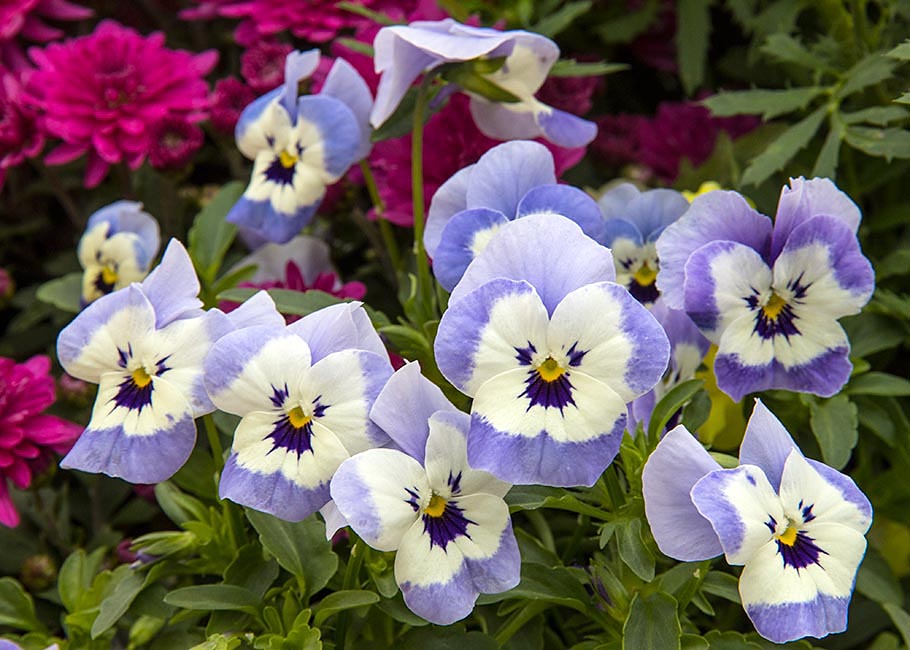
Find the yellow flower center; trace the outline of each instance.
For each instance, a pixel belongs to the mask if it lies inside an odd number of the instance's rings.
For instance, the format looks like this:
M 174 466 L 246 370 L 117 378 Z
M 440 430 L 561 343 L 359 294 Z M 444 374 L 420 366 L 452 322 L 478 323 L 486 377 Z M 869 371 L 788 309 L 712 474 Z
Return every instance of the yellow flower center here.
M 132 379 L 135 385 L 139 388 L 143 388 L 147 386 L 151 381 L 151 377 L 144 368 L 140 367 L 132 372 Z
M 431 498 L 429 503 L 424 510 L 424 513 L 432 517 L 441 517 L 444 513 L 447 502 L 445 499 L 438 495 L 434 494 Z
M 655 282 L 657 275 L 657 270 L 652 268 L 645 262 L 633 275 L 634 280 L 641 286 L 649 286 Z
M 537 369 L 539 376 L 545 381 L 549 383 L 554 381 L 564 374 L 564 370 L 552 357 L 548 357 Z
M 797 528 L 791 525 L 780 535 L 775 535 L 775 538 L 783 544 L 789 547 L 794 545 L 796 541 L 798 532 Z
M 311 422 L 312 418 L 304 413 L 300 406 L 296 406 L 288 412 L 288 418 L 290 425 L 297 429 L 301 429 Z
M 110 266 L 104 266 L 101 273 L 102 282 L 107 285 L 113 285 L 117 282 L 118 276 L 117 272 Z
M 294 166 L 298 162 L 298 157 L 284 150 L 279 153 L 279 159 L 283 167 L 290 168 Z
M 772 294 L 767 303 L 762 308 L 764 315 L 771 320 L 776 320 L 779 315 L 786 305 L 787 304 L 785 300 L 775 293 Z

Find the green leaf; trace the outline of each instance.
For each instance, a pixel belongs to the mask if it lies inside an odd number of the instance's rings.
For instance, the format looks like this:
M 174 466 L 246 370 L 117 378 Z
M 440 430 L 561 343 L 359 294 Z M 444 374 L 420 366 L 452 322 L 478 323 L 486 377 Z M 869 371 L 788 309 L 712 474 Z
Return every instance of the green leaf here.
M 850 394 L 857 395 L 900 396 L 910 396 L 910 381 L 901 377 L 881 372 L 869 372 L 852 378 L 844 391 Z
M 57 587 L 62 602 L 69 612 L 73 612 L 80 608 L 80 597 L 91 587 L 94 577 L 100 570 L 101 564 L 107 552 L 106 548 L 98 548 L 89 555 L 82 549 L 78 549 L 65 559 L 61 567 L 58 576 Z
M 401 650 L 498 650 L 499 646 L 494 639 L 478 631 L 466 632 L 456 628 L 443 628 L 435 626 L 431 628 L 423 628 L 409 632 L 402 641 L 400 646 L 396 644 L 395 647 Z
M 603 520 L 611 515 L 580 500 L 563 489 L 540 486 L 526 485 L 515 485 L 506 495 L 505 500 L 513 512 L 517 510 L 535 510 L 541 508 L 548 508 L 559 509 L 586 515 Z
M 518 586 L 509 591 L 496 594 L 484 594 L 480 596 L 479 603 L 493 603 L 512 598 L 517 598 L 535 601 L 543 601 L 571 608 L 584 613 L 591 599 L 582 585 L 571 571 L 563 567 L 553 567 L 530 562 L 523 562 L 521 566 L 521 580 Z
M 729 574 L 718 571 L 710 571 L 703 581 L 701 585 L 702 590 L 709 594 L 720 597 L 738 604 L 741 603 L 738 586 L 739 582 L 737 578 Z
M 91 639 L 96 639 L 103 634 L 125 614 L 145 585 L 144 577 L 128 567 L 124 567 L 130 572 L 125 574 L 117 583 L 112 592 L 101 602 L 99 614 L 92 624 L 91 629 Z
M 632 12 L 624 11 L 617 17 L 604 21 L 593 30 L 603 42 L 609 44 L 630 42 L 649 28 L 657 16 L 659 5 L 657 0 L 646 0 L 643 6 L 637 11 Z
M 620 558 L 638 577 L 647 582 L 653 580 L 655 573 L 655 559 L 651 551 L 645 544 L 642 534 L 642 519 L 635 518 L 617 527 L 616 533 Z
M 204 521 L 208 519 L 208 510 L 202 502 L 182 492 L 175 486 L 169 482 L 157 483 L 154 489 L 156 500 L 166 515 L 175 523 L 181 526 L 189 521 Z
M 341 611 L 371 605 L 379 602 L 380 598 L 375 592 L 364 590 L 341 590 L 328 595 L 312 608 L 314 613 L 314 625 L 319 628 L 327 618 Z
M 342 38 L 337 38 L 335 42 L 342 46 L 360 54 L 373 58 L 375 53 L 373 48 L 370 44 L 348 37 L 340 37 Z
M 708 641 L 710 650 L 762 650 L 761 646 L 748 640 L 744 635 L 734 632 L 722 632 L 713 630 L 705 634 L 705 639 Z
M 807 50 L 800 41 L 785 33 L 776 33 L 769 36 L 761 48 L 762 52 L 783 63 L 790 64 L 814 70 L 824 70 L 828 68 L 827 63 Z
M 45 627 L 37 617 L 33 600 L 18 581 L 10 577 L 2 577 L 0 581 L 0 626 L 7 626 L 26 631 L 44 631 Z
M 888 52 L 886 55 L 891 58 L 902 60 L 910 60 L 910 39 L 897 46 Z
M 302 292 L 285 289 L 269 289 L 268 293 L 275 303 L 278 311 L 284 314 L 305 316 L 322 308 L 340 303 L 345 301 L 325 292 L 314 290 Z M 225 300 L 237 302 L 244 302 L 261 289 L 236 287 L 218 294 L 218 300 Z
M 710 8 L 713 0 L 680 0 L 677 4 L 677 43 L 680 78 L 686 93 L 690 95 L 701 86 L 704 80 L 706 63 L 711 31 Z
M 910 114 L 907 109 L 896 106 L 875 106 L 868 108 L 848 113 L 842 113 L 841 117 L 846 124 L 866 123 L 881 126 L 885 126 L 889 123 L 907 118 Z
M 41 301 L 52 305 L 65 312 L 72 313 L 78 313 L 81 309 L 82 283 L 83 274 L 79 272 L 72 272 L 43 284 L 37 289 L 36 298 Z
M 546 15 L 538 22 L 530 28 L 530 31 L 552 38 L 563 31 L 570 26 L 573 21 L 590 10 L 592 4 L 591 0 L 583 0 L 581 1 L 569 2 L 556 11 Z
M 214 282 L 225 255 L 235 236 L 237 229 L 235 225 L 227 222 L 225 218 L 230 210 L 242 195 L 245 188 L 244 182 L 234 181 L 223 186 L 212 199 L 196 216 L 188 234 L 188 251 L 201 280 L 206 287 Z
M 263 596 L 272 585 L 279 575 L 279 567 L 274 559 L 264 559 L 262 549 L 258 543 L 250 542 L 239 549 L 235 558 L 225 570 L 223 575 L 225 583 L 242 587 L 247 589 L 259 596 Z
M 313 516 L 301 522 L 286 522 L 268 514 L 246 509 L 246 516 L 258 533 L 263 547 L 272 554 L 281 566 L 305 582 L 307 594 L 311 595 L 322 589 L 336 572 L 338 565 L 338 556 L 332 551 L 330 542 L 325 539 L 325 525 Z
M 683 634 L 681 637 L 681 650 L 709 650 L 709 643 L 702 637 L 691 634 Z
M 199 585 L 181 588 L 170 592 L 164 598 L 165 603 L 185 609 L 196 610 L 227 610 L 252 612 L 256 611 L 261 603 L 261 598 L 252 592 L 239 586 L 222 584 L 212 584 L 208 585 Z
M 701 379 L 692 379 L 679 384 L 669 391 L 654 407 L 648 426 L 648 437 L 654 440 L 659 432 L 663 431 L 666 425 L 675 413 L 699 391 L 703 389 L 704 383 Z
M 813 401 L 810 406 L 810 423 L 812 431 L 820 447 L 824 462 L 836 469 L 841 469 L 846 465 L 857 442 L 858 436 L 858 418 L 856 405 L 852 403 L 846 395 L 841 394 L 827 400 Z
M 719 93 L 703 100 L 702 104 L 708 107 L 715 116 L 721 117 L 744 114 L 761 114 L 764 120 L 769 120 L 780 115 L 803 109 L 815 98 L 823 92 L 824 88 L 814 86 L 775 90 L 769 90 L 757 89 Z
M 898 630 L 906 646 L 910 647 L 910 615 L 900 605 L 892 603 L 884 603 L 882 606 Z
M 519 97 L 493 81 L 484 74 L 479 71 L 473 60 L 468 62 L 446 64 L 438 68 L 441 77 L 447 81 L 456 84 L 464 90 L 481 96 L 492 102 L 514 103 L 521 101 Z
M 841 144 L 844 137 L 844 132 L 842 128 L 832 124 L 817 158 L 812 173 L 812 177 L 820 177 L 835 178 Z
M 874 53 L 861 60 L 844 74 L 844 83 L 833 96 L 837 99 L 842 99 L 871 85 L 876 84 L 891 77 L 896 63 L 879 53 Z
M 796 154 L 800 150 L 806 146 L 815 134 L 825 117 L 828 109 L 823 105 L 808 116 L 789 128 L 768 146 L 764 152 L 756 157 L 744 173 L 742 179 L 742 185 L 759 185 L 777 171 L 784 167 Z
M 890 128 L 882 129 L 870 127 L 850 126 L 846 129 L 845 136 L 846 140 L 849 145 L 872 156 L 884 158 L 889 161 L 893 158 L 910 158 L 910 131 L 898 128 Z
M 681 648 L 681 629 L 677 613 L 677 602 L 673 597 L 664 593 L 659 592 L 646 595 L 639 593 L 633 598 L 628 616 L 624 624 L 622 646 L 623 650 L 672 650 Z
M 869 547 L 857 574 L 856 583 L 856 590 L 879 604 L 891 603 L 900 606 L 903 602 L 903 593 L 900 584 L 887 562 L 873 547 Z
M 554 64 L 549 73 L 549 77 L 576 77 L 603 76 L 627 70 L 631 67 L 628 64 L 618 63 L 611 63 L 602 61 L 592 62 L 578 62 L 573 59 L 560 59 Z

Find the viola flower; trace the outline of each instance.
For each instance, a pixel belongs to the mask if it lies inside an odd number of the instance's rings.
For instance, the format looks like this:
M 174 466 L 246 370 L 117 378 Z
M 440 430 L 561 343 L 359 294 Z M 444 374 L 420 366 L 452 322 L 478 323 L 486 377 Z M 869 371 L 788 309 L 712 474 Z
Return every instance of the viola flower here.
M 645 305 L 653 304 L 659 295 L 656 284 L 659 264 L 656 248 L 657 239 L 668 225 L 678 220 L 689 207 L 688 201 L 678 192 L 668 189 L 656 189 L 643 192 L 630 183 L 623 183 L 606 192 L 598 202 L 605 221 L 605 235 L 601 241 L 612 250 L 616 265 L 617 281 L 628 289 L 633 296 Z
M 298 82 L 310 76 L 317 67 L 320 57 L 318 49 L 305 52 L 292 52 L 285 61 L 285 85 L 258 98 L 244 110 L 236 127 L 236 140 L 241 153 L 255 161 L 251 181 L 244 194 L 226 218 L 266 240 L 281 243 L 287 242 L 312 219 L 326 192 L 326 186 L 339 180 L 353 163 L 367 155 L 370 148 L 367 116 L 372 98 L 365 83 L 348 63 L 338 59 L 332 69 L 319 95 L 298 97 Z
M 596 127 L 593 123 L 547 105 L 534 98 L 560 54 L 555 43 L 546 37 L 522 30 L 500 31 L 494 29 L 468 26 L 449 18 L 439 21 L 423 21 L 381 28 L 374 42 L 376 71 L 382 74 L 370 119 L 373 126 L 379 127 L 393 114 L 411 85 L 421 74 L 446 63 L 459 63 L 485 58 L 506 57 L 502 68 L 483 76 L 520 99 L 512 103 L 495 103 L 471 93 L 471 113 L 478 127 L 487 136 L 502 140 L 527 139 L 541 136 L 560 146 L 577 147 L 587 145 L 596 136 Z
M 268 40 L 262 40 L 255 43 L 241 54 L 241 74 L 246 82 L 256 94 L 262 94 L 282 85 L 284 81 L 284 68 L 283 63 L 288 55 L 293 51 L 293 47 L 285 43 Z
M 865 533 L 872 521 L 872 505 L 849 477 L 819 462 L 804 457 L 778 419 L 757 400 L 741 448 L 738 468 L 723 470 L 682 425 L 667 434 L 646 462 L 642 476 L 646 515 L 660 550 L 669 556 L 684 561 L 699 561 L 724 553 L 729 564 L 744 566 L 738 585 L 742 603 L 759 634 L 778 644 L 808 636 L 819 638 L 846 630 L 847 612 L 857 570 L 866 549 Z
M 199 54 L 164 48 L 164 35 L 158 33 L 147 36 L 109 20 L 101 22 L 92 34 L 52 44 L 43 49 L 32 48 L 28 53 L 38 68 L 30 77 L 28 89 L 32 99 L 44 114 L 47 131 L 65 141 L 46 156 L 47 164 L 62 164 L 88 154 L 85 187 L 94 187 L 102 181 L 111 165 L 124 162 L 132 169 L 138 168 L 152 149 L 154 124 L 170 114 L 194 123 L 204 118 L 208 102 L 208 87 L 203 77 L 214 67 L 219 55 L 212 50 Z
M 656 246 L 662 267 L 657 283 L 670 308 L 684 309 L 709 340 L 719 346 L 714 367 L 719 388 L 738 402 L 746 393 L 776 388 L 832 396 L 845 384 L 850 375 L 849 342 L 837 319 L 860 311 L 872 294 L 875 276 L 868 260 L 863 256 L 856 234 L 861 217 L 858 207 L 828 179 L 795 179 L 783 188 L 773 228 L 770 219 L 751 208 L 742 196 L 732 191 L 713 191 L 696 198 L 687 213 L 664 231 Z
M 219 496 L 292 522 L 302 520 L 330 502 L 329 482 L 339 465 L 352 454 L 385 444 L 389 440 L 369 418 L 369 410 L 392 371 L 384 347 L 360 303 L 345 303 L 321 309 L 290 325 L 251 327 L 230 333 L 216 343 L 205 360 L 205 385 L 217 408 L 242 418 L 235 432 L 232 449 L 221 478 Z
M 93 14 L 92 10 L 67 0 L 8 0 L 0 4 L 0 66 L 6 66 L 17 72 L 30 68 L 21 46 L 20 39 L 43 43 L 61 39 L 64 35 L 63 31 L 43 22 L 48 19 L 54 20 L 71 21 L 81 20 L 89 17 Z
M 19 489 L 26 489 L 30 484 L 34 474 L 43 470 L 54 453 L 65 453 L 82 431 L 81 426 L 43 412 L 55 402 L 55 383 L 50 374 L 50 359 L 43 355 L 33 357 L 20 364 L 9 358 L 0 357 L 0 525 L 16 527 L 21 520 L 9 495 L 9 482 Z
M 204 312 L 197 297 L 200 286 L 188 254 L 179 241 L 171 240 L 159 266 L 140 284 L 134 284 L 94 301 L 60 332 L 57 343 L 58 358 L 66 372 L 79 379 L 100 385 L 89 425 L 62 462 L 63 467 L 118 476 L 132 483 L 156 483 L 168 479 L 183 465 L 193 448 L 196 434 L 194 419 L 214 410 L 202 382 L 202 360 L 214 341 L 237 326 L 274 321 L 264 307 L 272 303 L 265 293 L 257 300 L 252 299 L 228 317 L 216 310 Z
M 152 166 L 159 169 L 180 169 L 189 163 L 193 156 L 203 146 L 204 136 L 202 130 L 194 123 L 178 116 L 169 115 L 158 121 L 152 126 L 151 135 L 151 147 L 149 159 Z
M 40 118 L 26 99 L 23 92 L 21 80 L 28 77 L 27 73 L 18 77 L 0 66 L 0 191 L 2 189 L 8 169 L 19 166 L 24 160 L 38 155 L 43 148 L 45 140 Z
M 552 154 L 542 144 L 526 141 L 502 143 L 484 154 L 478 162 L 462 169 L 441 186 L 432 199 L 424 239 L 427 252 L 433 259 L 434 274 L 444 288 L 451 291 L 461 278 L 469 264 L 482 252 L 489 241 L 503 225 L 513 220 L 536 214 L 559 214 L 577 223 L 585 233 L 595 239 L 602 238 L 604 225 L 596 202 L 581 190 L 567 185 L 557 185 Z
M 93 213 L 88 220 L 85 232 L 78 245 L 78 256 L 83 269 L 82 303 L 89 304 L 100 297 L 144 279 L 160 245 L 159 225 L 153 216 L 143 211 L 141 202 L 118 201 Z
M 653 388 L 666 370 L 670 347 L 665 332 L 651 314 L 616 282 L 611 252 L 585 235 L 577 224 L 555 214 L 531 215 L 503 225 L 456 286 L 440 322 L 435 343 L 436 360 L 443 375 L 457 388 L 474 399 L 467 453 L 471 465 L 512 483 L 564 486 L 592 485 L 617 453 L 626 422 L 626 404 Z
M 331 482 L 331 495 L 337 507 L 352 528 L 366 543 L 380 551 L 397 551 L 393 573 L 409 609 L 434 624 L 447 625 L 469 616 L 480 593 L 501 593 L 519 584 L 520 556 L 506 503 L 502 499 L 511 486 L 471 466 L 467 458 L 466 440 L 471 418 L 453 407 L 435 385 L 421 376 L 418 364 L 412 362 L 395 373 L 377 398 L 370 415 L 402 449 L 371 449 L 342 462 Z
M 235 77 L 227 77 L 216 82 L 210 99 L 211 109 L 210 118 L 213 126 L 219 131 L 226 133 L 233 133 L 236 125 L 244 108 L 255 99 L 255 93 L 250 87 Z
M 709 349 L 710 343 L 701 333 L 685 312 L 668 308 L 663 300 L 659 298 L 650 306 L 651 313 L 664 329 L 670 344 L 669 365 L 663 377 L 652 390 L 632 402 L 629 406 L 628 431 L 635 432 L 638 421 L 647 429 L 654 406 L 673 388 L 682 382 L 695 378 L 703 360 Z M 666 427 L 673 428 L 675 416 Z

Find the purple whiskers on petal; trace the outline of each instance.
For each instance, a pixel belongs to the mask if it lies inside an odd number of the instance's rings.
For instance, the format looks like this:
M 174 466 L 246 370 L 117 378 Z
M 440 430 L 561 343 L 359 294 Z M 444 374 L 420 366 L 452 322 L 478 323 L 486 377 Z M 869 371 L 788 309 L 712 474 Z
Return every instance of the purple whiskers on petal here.
M 424 511 L 422 517 L 424 524 L 424 532 L 430 536 L 430 546 L 437 546 L 445 550 L 448 544 L 459 536 L 470 537 L 467 532 L 467 525 L 477 523 L 464 517 L 463 510 L 452 500 L 448 501 L 434 494 Z

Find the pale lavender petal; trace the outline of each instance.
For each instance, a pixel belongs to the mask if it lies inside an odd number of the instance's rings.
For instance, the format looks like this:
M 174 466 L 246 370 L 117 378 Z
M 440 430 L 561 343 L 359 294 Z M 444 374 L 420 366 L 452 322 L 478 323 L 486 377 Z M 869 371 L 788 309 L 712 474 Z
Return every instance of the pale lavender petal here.
M 517 216 L 521 217 L 543 213 L 553 213 L 561 215 L 577 223 L 588 236 L 598 241 L 602 241 L 604 233 L 604 224 L 598 205 L 588 194 L 577 188 L 567 185 L 550 185 L 533 188 L 527 192 L 518 205 Z
M 266 291 L 259 291 L 226 315 L 231 326 L 236 329 L 255 326 L 264 326 L 281 327 L 284 323 L 284 317 L 278 312 L 272 299 Z
M 358 349 L 370 351 L 387 358 L 387 352 L 360 302 L 355 301 L 328 306 L 311 313 L 288 326 L 288 331 L 304 339 L 310 348 L 314 363 L 334 352 L 349 349 Z
M 355 160 L 360 160 L 367 156 L 371 150 L 369 115 L 373 105 L 373 99 L 368 86 L 359 73 L 344 58 L 337 58 L 329 72 L 319 94 L 336 98 L 348 106 L 355 117 L 360 131 L 360 143 L 355 155 Z
M 292 239 L 314 216 L 323 197 L 313 203 L 305 205 L 297 205 L 295 211 L 289 215 L 276 211 L 272 204 L 271 200 L 256 201 L 242 196 L 229 212 L 226 218 L 228 222 L 233 223 L 248 231 L 258 239 L 270 242 L 285 243 Z
M 333 271 L 329 248 L 325 242 L 317 238 L 308 236 L 297 236 L 285 244 L 267 243 L 259 247 L 251 254 L 242 259 L 232 270 L 254 264 L 257 268 L 251 279 L 252 282 L 283 280 L 286 276 L 286 269 L 289 261 L 297 265 L 306 282 L 312 283 L 320 273 Z
M 778 418 L 757 398 L 748 422 L 740 450 L 739 459 L 741 464 L 755 465 L 762 469 L 775 491 L 779 490 L 781 478 L 786 461 L 792 450 L 799 450 L 789 433 Z
M 198 310 L 203 306 L 198 296 L 201 287 L 190 257 L 183 245 L 177 239 L 171 239 L 158 266 L 144 280 L 141 285 L 143 291 L 155 309 L 156 319 L 156 327 L 160 329 L 172 321 L 181 318 L 198 315 Z
M 321 159 L 325 172 L 336 178 L 343 175 L 354 161 L 358 160 L 358 152 L 362 147 L 360 127 L 354 113 L 344 102 L 329 96 L 318 95 L 300 97 L 297 102 L 297 110 L 298 120 L 305 120 L 313 128 L 317 129 L 320 135 L 321 149 Z M 309 145 L 318 146 L 316 142 Z
M 294 116 L 299 92 L 299 82 L 311 76 L 318 66 L 321 54 L 317 48 L 306 51 L 292 51 L 286 57 L 283 89 L 280 100 L 281 103 L 290 116 Z
M 478 161 L 473 170 L 467 190 L 466 200 L 468 207 L 477 208 L 482 207 L 497 210 L 510 218 L 515 215 L 520 201 L 533 188 L 542 185 L 551 185 L 556 183 L 555 168 L 553 157 L 550 151 L 540 143 L 528 141 L 505 142 L 487 151 Z
M 476 164 L 471 164 L 458 171 L 440 186 L 433 196 L 430 205 L 424 233 L 424 242 L 427 253 L 431 257 L 435 257 L 435 252 L 441 240 L 443 231 L 450 218 L 457 213 L 468 208 L 467 201 L 467 189 Z
M 642 484 L 646 517 L 659 548 L 666 555 L 682 561 L 698 561 L 717 556 L 723 552 L 716 534 L 709 521 L 698 512 L 690 496 L 690 492 L 697 481 L 711 472 L 720 469 L 719 465 L 684 426 L 680 425 L 667 433 L 649 457 L 642 472 Z
M 158 222 L 154 217 L 143 210 L 143 203 L 122 200 L 117 201 L 98 210 L 89 217 L 85 229 L 86 233 L 99 223 L 107 221 L 110 225 L 107 234 L 108 239 L 117 233 L 124 232 L 135 233 L 139 239 L 135 248 L 137 262 L 140 268 L 147 269 L 160 246 L 160 230 Z
M 507 216 L 498 211 L 485 208 L 474 208 L 465 210 L 454 215 L 448 221 L 442 233 L 440 242 L 434 253 L 433 262 L 433 274 L 446 291 L 451 291 L 463 276 L 468 266 L 486 246 L 502 225 L 510 221 Z
M 567 112 L 540 104 L 541 110 L 537 111 L 535 117 L 540 128 L 542 137 L 559 146 L 568 148 L 583 147 L 590 143 L 597 136 L 597 125 L 593 122 L 589 121 Z

